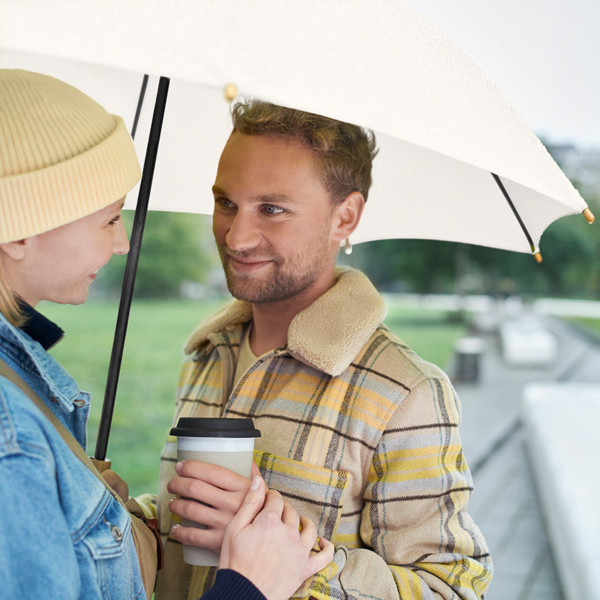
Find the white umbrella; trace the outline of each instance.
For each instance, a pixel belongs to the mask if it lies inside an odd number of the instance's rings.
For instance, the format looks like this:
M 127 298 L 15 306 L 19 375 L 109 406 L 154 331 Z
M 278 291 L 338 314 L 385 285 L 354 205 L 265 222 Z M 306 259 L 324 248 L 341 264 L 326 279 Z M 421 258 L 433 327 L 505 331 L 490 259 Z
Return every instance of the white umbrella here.
M 172 78 L 150 208 L 212 213 L 211 187 L 219 152 L 229 130 L 227 103 L 223 99 L 223 88 L 232 82 L 241 93 L 366 126 L 376 131 L 381 149 L 374 167 L 374 182 L 367 210 L 353 242 L 390 238 L 427 238 L 471 243 L 530 253 L 532 246 L 490 172 L 499 176 L 536 249 L 545 227 L 561 216 L 585 211 L 586 204 L 533 133 L 490 80 L 465 53 L 417 13 L 394 1 L 297 1 L 291 0 L 239 1 L 144 1 L 0 0 L 0 66 L 37 63 L 19 60 L 7 49 L 86 62 L 81 81 L 67 68 L 47 66 L 116 111 L 133 117 L 137 88 L 128 104 L 121 81 L 130 81 L 138 87 L 141 72 Z M 91 80 L 89 63 L 119 68 L 113 73 L 99 68 Z M 138 135 L 143 141 L 149 126 L 142 124 Z
M 60 77 L 89 93 L 106 107 L 133 121 L 143 73 L 149 73 L 151 91 L 161 75 L 171 78 L 152 190 L 150 209 L 212 213 L 211 193 L 218 157 L 230 129 L 229 106 L 222 93 L 230 83 L 241 94 L 355 123 L 375 130 L 380 150 L 373 171 L 374 182 L 361 224 L 353 236 L 352 243 L 387 238 L 425 238 L 469 243 L 538 254 L 538 242 L 547 225 L 564 215 L 584 212 L 589 221 L 593 219 L 584 201 L 531 130 L 479 67 L 457 46 L 419 14 L 395 1 L 195 0 L 152 0 L 138 1 L 0 0 L 0 66 L 29 68 Z M 145 156 L 153 103 L 142 103 L 136 142 L 141 156 Z M 147 164 L 145 195 L 147 199 L 153 169 Z M 163 79 L 161 103 L 166 100 L 167 81 Z

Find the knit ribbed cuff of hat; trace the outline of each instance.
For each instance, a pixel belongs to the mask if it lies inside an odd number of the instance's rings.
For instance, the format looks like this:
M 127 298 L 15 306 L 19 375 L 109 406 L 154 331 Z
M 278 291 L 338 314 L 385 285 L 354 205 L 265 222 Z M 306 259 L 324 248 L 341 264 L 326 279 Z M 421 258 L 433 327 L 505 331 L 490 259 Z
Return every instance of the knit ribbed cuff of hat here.
M 107 138 L 87 151 L 61 163 L 29 173 L 0 178 L 0 196 L 2 200 L 2 217 L 0 221 L 0 242 L 14 241 L 42 233 L 95 212 L 124 197 L 140 180 L 140 167 L 130 136 L 122 119 L 114 114 L 115 128 Z

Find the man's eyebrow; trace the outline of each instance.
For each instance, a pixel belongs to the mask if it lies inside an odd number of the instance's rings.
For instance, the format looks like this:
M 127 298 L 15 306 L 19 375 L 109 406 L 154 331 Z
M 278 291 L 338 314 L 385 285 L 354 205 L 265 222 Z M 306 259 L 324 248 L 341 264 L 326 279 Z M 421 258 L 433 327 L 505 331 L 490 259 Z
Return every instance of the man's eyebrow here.
M 254 198 L 254 201 L 258 202 L 269 203 L 286 203 L 294 201 L 288 195 L 284 194 L 264 194 L 266 195 L 261 195 Z
M 286 203 L 294 201 L 288 195 L 284 194 L 263 194 L 265 195 L 260 195 L 253 198 L 254 202 L 261 203 Z M 227 192 L 218 186 L 213 184 L 212 190 L 213 194 L 218 195 L 227 196 Z

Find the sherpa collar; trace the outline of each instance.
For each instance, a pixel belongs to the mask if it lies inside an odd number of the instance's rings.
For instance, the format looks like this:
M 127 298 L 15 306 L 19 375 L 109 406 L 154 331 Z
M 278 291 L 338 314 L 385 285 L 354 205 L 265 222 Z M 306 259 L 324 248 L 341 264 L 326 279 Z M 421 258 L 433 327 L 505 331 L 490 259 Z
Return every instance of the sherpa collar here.
M 366 276 L 359 271 L 345 267 L 336 269 L 337 283 L 310 306 L 296 315 L 288 329 L 288 350 L 294 357 L 303 362 L 333 376 L 337 376 L 347 368 L 386 316 L 387 311 L 384 301 Z M 217 313 L 201 323 L 191 336 L 184 349 L 186 354 L 192 354 L 212 334 L 234 325 L 248 322 L 252 317 L 251 304 L 237 300 L 233 300 Z

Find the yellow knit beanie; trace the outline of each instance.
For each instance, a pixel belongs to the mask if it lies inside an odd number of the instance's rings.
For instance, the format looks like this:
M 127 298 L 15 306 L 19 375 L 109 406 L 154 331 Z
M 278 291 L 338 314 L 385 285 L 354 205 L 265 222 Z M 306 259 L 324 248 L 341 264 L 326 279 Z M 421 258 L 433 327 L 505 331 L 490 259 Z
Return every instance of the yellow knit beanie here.
M 58 227 L 97 211 L 124 197 L 140 179 L 140 168 L 133 143 L 122 119 L 109 113 L 81 91 L 53 77 L 22 70 L 0 69 L 0 243 L 23 239 Z

